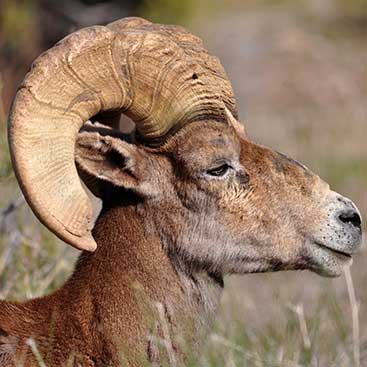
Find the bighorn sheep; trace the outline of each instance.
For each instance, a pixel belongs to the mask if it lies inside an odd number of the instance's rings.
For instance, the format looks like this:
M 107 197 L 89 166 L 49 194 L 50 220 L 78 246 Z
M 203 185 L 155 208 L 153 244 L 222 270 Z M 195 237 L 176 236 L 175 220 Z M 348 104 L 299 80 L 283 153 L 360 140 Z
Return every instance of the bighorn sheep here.
M 361 220 L 356 206 L 349 200 L 330 190 L 328 185 L 304 166 L 283 155 L 251 142 L 239 122 L 233 91 L 220 62 L 203 48 L 201 40 L 179 27 L 154 24 L 139 18 L 129 18 L 103 26 L 88 27 L 71 34 L 37 59 L 18 91 L 12 106 L 9 122 L 9 137 L 12 160 L 18 181 L 29 204 L 42 223 L 64 241 L 83 251 L 70 278 L 63 287 L 51 295 L 21 303 L 0 301 L 0 366 L 15 366 L 17 360 L 28 366 L 37 366 L 37 359 L 27 341 L 31 337 L 47 366 L 132 366 L 172 364 L 185 365 L 185 346 L 195 349 L 211 322 L 220 298 L 225 274 L 307 269 L 329 276 L 339 275 L 361 243 Z M 121 112 L 130 117 L 137 125 L 134 140 L 127 141 L 117 129 Z M 102 211 L 93 226 L 91 205 L 80 179 L 103 201 Z M 171 336 L 170 353 L 161 349 L 156 341 L 167 336 Z

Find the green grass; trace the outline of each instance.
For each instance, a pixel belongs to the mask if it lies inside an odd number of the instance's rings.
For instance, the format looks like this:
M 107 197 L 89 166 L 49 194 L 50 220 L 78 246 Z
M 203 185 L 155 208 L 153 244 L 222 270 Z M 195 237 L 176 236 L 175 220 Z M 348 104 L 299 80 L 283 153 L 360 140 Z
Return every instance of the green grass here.
M 324 178 L 325 180 L 336 187 L 341 188 L 347 184 L 351 181 L 361 182 L 361 184 L 367 184 L 367 157 L 345 158 L 323 159 L 319 164 L 320 169 L 320 173 Z
M 196 4 L 196 0 L 188 0 L 184 1 L 176 0 L 145 0 L 142 5 L 139 13 L 144 17 L 150 20 L 150 21 L 165 24 L 178 24 L 182 25 L 186 23 L 188 19 L 192 16 L 195 11 Z

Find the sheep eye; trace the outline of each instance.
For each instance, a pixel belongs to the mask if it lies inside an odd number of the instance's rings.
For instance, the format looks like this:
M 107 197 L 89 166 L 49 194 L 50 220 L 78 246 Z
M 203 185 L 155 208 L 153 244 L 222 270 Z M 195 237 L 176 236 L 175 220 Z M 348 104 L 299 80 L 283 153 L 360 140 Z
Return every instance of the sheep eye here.
M 227 164 L 223 164 L 219 166 L 212 169 L 206 171 L 206 173 L 212 176 L 219 177 L 221 177 L 225 175 L 231 167 Z

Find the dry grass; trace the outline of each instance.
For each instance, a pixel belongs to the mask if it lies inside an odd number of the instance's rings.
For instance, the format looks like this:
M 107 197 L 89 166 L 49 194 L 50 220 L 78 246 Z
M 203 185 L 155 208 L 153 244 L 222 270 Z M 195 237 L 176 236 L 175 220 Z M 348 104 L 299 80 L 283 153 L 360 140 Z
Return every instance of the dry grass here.
M 205 40 L 211 51 L 220 57 L 233 83 L 242 116 L 247 120 L 248 131 L 256 140 L 299 159 L 329 182 L 334 189 L 350 197 L 357 203 L 365 218 L 367 214 L 367 146 L 365 140 L 367 132 L 366 110 L 367 84 L 365 49 L 366 33 L 361 32 L 330 32 L 339 27 L 325 9 L 319 9 L 318 2 L 310 2 L 308 9 L 287 5 L 268 6 L 232 1 L 233 7 L 222 8 L 220 13 L 211 15 L 210 22 L 191 21 L 191 25 Z M 210 366 L 349 367 L 367 366 L 367 274 L 365 267 L 367 253 L 365 245 L 349 272 L 339 279 L 324 279 L 308 272 L 251 275 L 226 279 L 226 290 L 218 319 L 213 332 L 208 338 L 208 344 L 200 362 L 191 362 L 192 366 Z M 15 299 L 22 299 L 47 293 L 58 287 L 70 273 L 77 254 L 74 250 L 62 245 L 39 224 L 23 201 L 11 170 L 6 145 L 4 124 L 0 124 L 0 207 L 3 211 L 0 220 L 0 296 Z M 5 113 L 1 111 L 0 120 L 5 121 Z

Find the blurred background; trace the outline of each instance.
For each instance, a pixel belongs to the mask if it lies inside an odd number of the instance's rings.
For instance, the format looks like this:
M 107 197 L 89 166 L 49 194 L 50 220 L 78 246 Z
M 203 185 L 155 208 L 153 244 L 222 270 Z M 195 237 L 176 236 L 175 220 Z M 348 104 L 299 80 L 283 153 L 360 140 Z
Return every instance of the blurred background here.
M 78 253 L 58 240 L 40 225 L 24 201 L 11 168 L 6 139 L 6 122 L 10 104 L 17 88 L 34 59 L 66 34 L 88 25 L 106 23 L 125 16 L 138 15 L 157 22 L 183 25 L 202 38 L 210 52 L 219 56 L 233 84 L 242 119 L 253 139 L 300 160 L 329 183 L 333 189 L 353 199 L 367 218 L 367 5 L 365 0 L 256 0 L 142 0 L 98 1 L 93 0 L 33 1 L 0 0 L 0 185 L 0 298 L 19 300 L 48 293 L 61 285 L 71 272 Z M 226 278 L 226 289 L 219 316 L 201 360 L 194 366 L 319 366 L 324 367 L 367 366 L 367 246 L 366 242 L 351 268 L 352 282 L 347 286 L 346 278 L 326 279 L 307 272 L 294 272 L 250 275 Z

